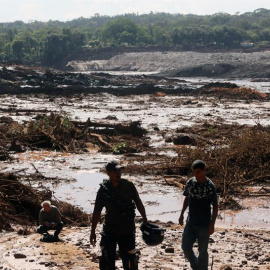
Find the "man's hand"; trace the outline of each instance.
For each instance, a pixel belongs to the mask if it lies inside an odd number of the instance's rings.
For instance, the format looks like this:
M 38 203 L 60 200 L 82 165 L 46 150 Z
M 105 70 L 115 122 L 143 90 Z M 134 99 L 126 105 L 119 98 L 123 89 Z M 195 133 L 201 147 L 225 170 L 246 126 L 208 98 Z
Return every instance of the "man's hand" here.
M 144 217 L 143 219 L 143 223 L 146 224 L 148 223 L 147 217 Z
M 51 227 L 53 228 L 57 226 L 58 224 L 54 222 L 51 222 Z
M 184 216 L 181 214 L 178 221 L 180 222 L 178 223 L 182 226 L 184 223 Z
M 91 232 L 90 237 L 90 242 L 94 247 L 96 244 L 96 236 L 95 232 Z

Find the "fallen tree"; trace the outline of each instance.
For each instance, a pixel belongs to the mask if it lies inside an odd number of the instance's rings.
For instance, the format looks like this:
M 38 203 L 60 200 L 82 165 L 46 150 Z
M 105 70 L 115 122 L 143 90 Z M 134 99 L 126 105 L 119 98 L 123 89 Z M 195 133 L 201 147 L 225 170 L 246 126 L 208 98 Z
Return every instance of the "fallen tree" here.
M 114 124 L 93 122 L 89 119 L 85 122 L 73 121 L 66 115 L 51 113 L 36 116 L 34 120 L 21 124 L 12 120 L 0 119 L 0 134 L 3 139 L 0 142 L 0 146 L 2 145 L 4 148 L 8 146 L 10 151 L 21 152 L 25 149 L 41 149 L 39 148 L 52 149 L 62 151 L 79 153 L 87 151 L 87 143 L 92 143 L 99 146 L 101 151 L 113 151 L 115 145 L 123 142 L 123 137 L 130 136 L 129 140 L 132 145 L 125 151 L 136 151 L 140 148 L 140 144 L 145 143 L 140 139 L 146 134 L 146 130 L 142 128 L 140 122 L 136 121 L 125 124 L 118 123 Z

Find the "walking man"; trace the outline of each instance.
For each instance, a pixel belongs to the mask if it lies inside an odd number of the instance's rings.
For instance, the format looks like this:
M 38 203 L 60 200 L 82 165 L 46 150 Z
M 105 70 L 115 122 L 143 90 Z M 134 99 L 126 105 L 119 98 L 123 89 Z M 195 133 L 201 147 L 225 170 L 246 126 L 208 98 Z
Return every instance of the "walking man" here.
M 95 232 L 97 224 L 100 219 L 103 206 L 106 210 L 105 219 L 100 245 L 102 252 L 102 256 L 100 262 L 100 270 L 115 270 L 116 247 L 118 243 L 120 256 L 122 260 L 124 270 L 138 270 L 138 262 L 135 247 L 135 208 L 137 208 L 143 218 L 143 222 L 147 223 L 145 208 L 133 183 L 121 177 L 121 170 L 122 168 L 117 161 L 112 161 L 106 164 L 106 172 L 110 179 L 103 181 L 97 193 L 92 220 L 90 239 L 90 243 L 95 246 L 96 242 L 96 236 Z
M 197 160 L 193 162 L 192 167 L 194 177 L 188 180 L 183 194 L 185 197 L 181 213 L 179 219 L 179 224 L 184 225 L 184 212 L 189 207 L 189 211 L 182 238 L 182 247 L 185 256 L 188 260 L 192 269 L 195 270 L 208 270 L 208 248 L 209 236 L 214 233 L 214 227 L 218 211 L 218 204 L 215 186 L 211 180 L 205 176 L 206 170 L 205 163 L 201 160 Z M 193 251 L 193 245 L 197 239 L 198 243 L 198 258 Z M 213 209 L 211 214 L 211 204 Z

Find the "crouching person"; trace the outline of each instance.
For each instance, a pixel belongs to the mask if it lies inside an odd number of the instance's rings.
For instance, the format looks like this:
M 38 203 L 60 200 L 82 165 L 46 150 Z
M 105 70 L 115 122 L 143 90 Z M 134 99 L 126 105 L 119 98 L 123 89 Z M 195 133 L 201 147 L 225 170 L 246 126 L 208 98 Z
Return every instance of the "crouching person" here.
M 105 219 L 100 245 L 102 252 L 100 263 L 100 270 L 115 270 L 116 248 L 118 243 L 120 257 L 121 257 L 124 270 L 138 270 L 138 261 L 135 246 L 135 208 L 137 207 L 145 223 L 147 219 L 144 206 L 140 198 L 136 188 L 133 183 L 125 179 L 121 178 L 121 167 L 115 160 L 106 164 L 106 171 L 109 178 L 102 183 L 97 194 L 92 220 L 92 225 L 90 237 L 90 243 L 95 246 L 96 242 L 96 236 L 95 231 L 97 224 L 100 219 L 103 206 L 106 210 Z
M 56 206 L 52 205 L 50 201 L 45 201 L 41 203 L 42 208 L 39 214 L 39 222 L 40 226 L 37 228 L 37 232 L 41 234 L 48 234 L 49 229 L 50 230 L 55 230 L 54 235 L 55 241 L 59 241 L 59 235 L 63 227 L 63 223 L 61 221 L 61 215 L 59 211 Z

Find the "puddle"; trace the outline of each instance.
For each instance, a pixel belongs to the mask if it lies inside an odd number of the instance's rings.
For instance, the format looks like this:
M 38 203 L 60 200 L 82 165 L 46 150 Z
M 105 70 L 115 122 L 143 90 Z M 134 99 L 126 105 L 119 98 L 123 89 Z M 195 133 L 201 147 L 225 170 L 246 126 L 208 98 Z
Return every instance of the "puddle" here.
M 171 186 L 164 186 L 160 181 L 158 182 L 140 179 L 140 181 L 133 181 L 136 186 L 147 212 L 148 219 L 153 221 L 158 220 L 165 222 L 171 221 L 177 223 L 181 208 L 183 203 L 183 198 L 182 191 L 175 187 Z M 88 213 L 92 214 L 96 195 L 99 185 L 107 176 L 107 175 L 96 170 L 90 170 L 88 171 L 81 171 L 74 174 L 77 181 L 69 184 L 64 183 L 50 186 L 54 191 L 54 195 L 59 199 L 66 201 L 79 207 Z M 269 200 L 264 200 L 258 205 L 253 201 L 253 208 L 249 207 L 250 208 L 240 211 L 221 211 L 219 219 L 217 221 L 217 225 L 221 227 L 231 226 L 243 226 L 255 228 L 270 228 L 270 221 L 269 210 L 266 205 L 269 205 Z M 141 215 L 136 211 L 137 216 Z M 248 204 L 251 204 L 250 199 Z
M 183 201 L 183 197 L 177 188 L 169 186 L 169 187 L 162 185 L 152 181 L 140 182 L 133 181 L 136 186 L 138 191 L 147 211 L 148 218 L 152 220 L 159 220 L 164 222 L 176 219 L 181 205 Z M 71 183 L 66 183 L 48 184 L 48 187 L 54 191 L 54 196 L 58 199 L 66 201 L 81 208 L 88 213 L 92 213 L 93 211 L 96 195 L 100 184 L 104 179 L 108 178 L 106 174 L 94 170 L 90 171 L 81 171 L 74 174 L 76 180 Z M 140 215 L 137 210 L 137 215 Z
M 80 155 L 46 151 L 37 152 L 33 151 L 15 155 L 17 162 L 11 163 L 3 162 L 1 165 L 2 172 L 19 171 L 23 168 L 29 173 L 34 173 L 36 169 L 45 176 L 50 177 L 61 177 L 70 181 L 42 181 L 42 183 L 31 183 L 33 187 L 38 186 L 41 184 L 51 189 L 55 198 L 68 202 L 79 207 L 88 213 L 92 213 L 99 184 L 108 176 L 100 171 L 104 166 L 114 156 L 95 153 L 94 155 Z M 164 185 L 163 180 L 156 180 L 140 177 L 130 177 L 124 174 L 123 177 L 127 178 L 133 181 L 145 206 L 148 218 L 153 221 L 158 220 L 165 222 L 171 221 L 178 224 L 178 219 L 183 202 L 182 190 L 172 186 Z M 241 211 L 222 211 L 216 225 L 221 227 L 234 226 L 246 226 L 252 228 L 270 228 L 270 221 L 269 208 L 270 198 L 251 198 L 240 201 L 246 209 Z M 139 217 L 139 212 L 136 213 Z
M 81 171 L 74 174 L 74 176 L 77 181 L 73 181 L 73 182 L 69 184 L 63 183 L 48 185 L 54 192 L 54 196 L 57 198 L 68 202 L 83 209 L 86 213 L 92 213 L 96 194 L 99 188 L 99 184 L 106 178 L 106 174 L 100 173 L 95 170 L 90 171 Z

